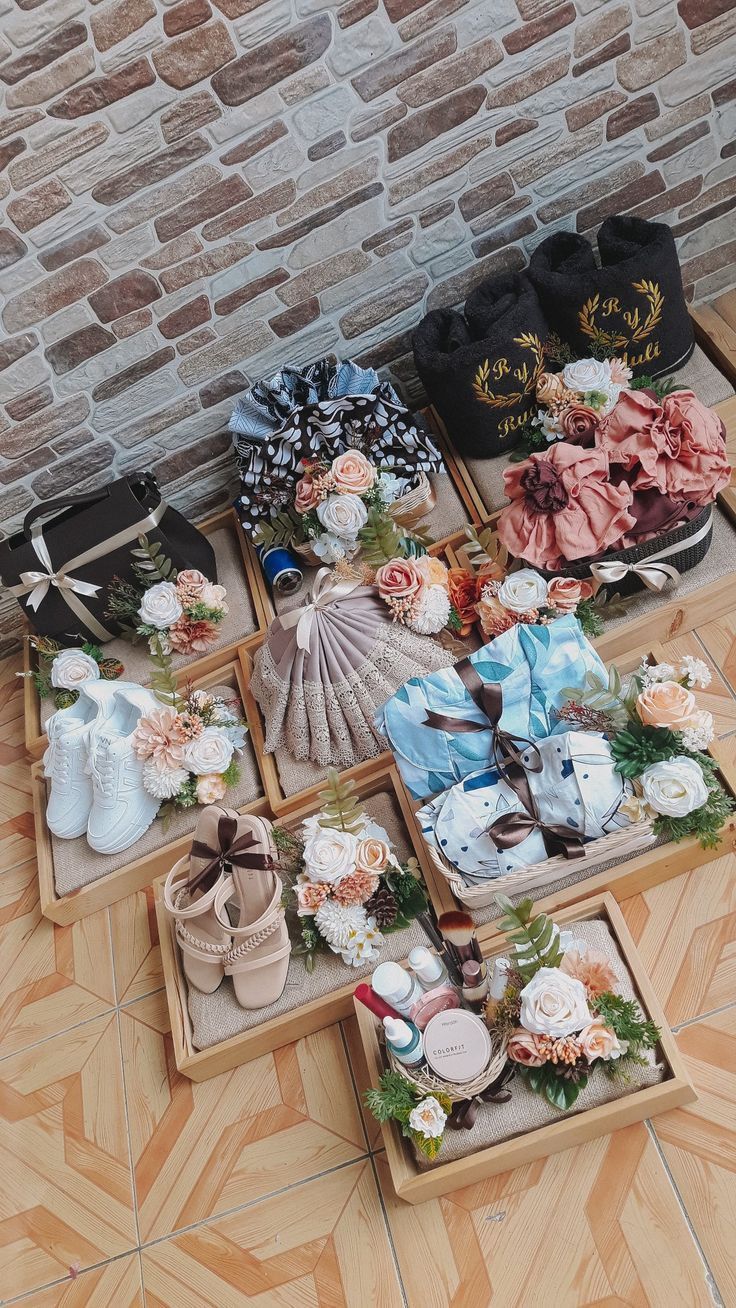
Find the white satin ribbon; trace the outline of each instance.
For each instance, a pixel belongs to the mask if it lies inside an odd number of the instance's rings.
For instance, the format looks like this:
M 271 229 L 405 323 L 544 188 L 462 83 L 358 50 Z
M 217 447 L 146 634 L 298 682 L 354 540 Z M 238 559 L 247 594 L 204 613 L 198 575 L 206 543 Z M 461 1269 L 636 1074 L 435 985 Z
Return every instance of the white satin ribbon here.
M 282 628 L 289 630 L 296 625 L 296 641 L 299 649 L 310 652 L 311 634 L 316 614 L 320 610 L 345 597 L 357 588 L 366 584 L 360 579 L 337 578 L 329 567 L 323 567 L 317 572 L 313 585 L 309 602 L 302 607 L 294 609 L 279 617 Z
M 691 537 L 645 558 L 639 562 L 630 564 L 615 560 L 591 564 L 591 573 L 595 580 L 603 584 L 614 584 L 620 582 L 629 574 L 636 574 L 650 591 L 661 592 L 668 581 L 679 582 L 681 573 L 672 565 L 664 562 L 665 559 L 699 543 L 712 530 L 712 511 L 703 526 Z
M 28 571 L 20 573 L 20 581 L 26 589 L 32 588 L 26 606 L 36 611 L 48 592 L 49 586 L 53 585 L 61 590 L 67 589 L 86 596 L 94 597 L 102 586 L 69 576 L 63 569 L 54 571 L 47 545 L 41 533 L 32 535 L 31 544 L 40 562 L 43 566 L 44 571 Z

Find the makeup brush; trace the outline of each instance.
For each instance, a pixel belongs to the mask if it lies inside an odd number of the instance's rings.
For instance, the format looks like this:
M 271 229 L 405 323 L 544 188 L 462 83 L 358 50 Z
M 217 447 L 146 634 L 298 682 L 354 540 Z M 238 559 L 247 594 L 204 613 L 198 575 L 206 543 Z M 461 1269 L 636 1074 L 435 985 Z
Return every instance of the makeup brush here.
M 416 920 L 423 930 L 439 955 L 443 960 L 448 970 L 449 975 L 456 986 L 462 986 L 462 975 L 459 962 L 447 942 L 440 934 L 430 913 L 426 912 L 417 915 Z
M 460 965 L 465 961 L 474 960 L 483 965 L 484 961 L 476 936 L 473 920 L 469 913 L 460 911 L 452 911 L 441 914 L 438 920 L 438 928 L 445 941 L 452 947 Z

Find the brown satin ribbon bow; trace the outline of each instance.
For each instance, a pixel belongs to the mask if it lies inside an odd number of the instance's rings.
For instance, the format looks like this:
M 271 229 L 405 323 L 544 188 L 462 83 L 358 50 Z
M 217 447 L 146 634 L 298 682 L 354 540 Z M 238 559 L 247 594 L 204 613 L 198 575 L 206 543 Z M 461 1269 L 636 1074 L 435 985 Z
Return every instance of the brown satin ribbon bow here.
M 454 668 L 475 703 L 488 719 L 488 725 L 448 717 L 432 710 L 427 712 L 424 724 L 452 733 L 491 730 L 491 757 L 501 775 L 517 796 L 526 811 L 503 814 L 488 826 L 487 831 L 499 849 L 508 849 L 520 843 L 535 830 L 540 830 L 548 856 L 562 854 L 566 859 L 584 856 L 583 840 L 562 825 L 547 825 L 540 821 L 526 772 L 542 772 L 542 762 L 538 747 L 533 741 L 513 737 L 499 727 L 503 706 L 502 683 L 483 682 L 469 659 L 463 659 Z M 526 753 L 530 753 L 535 757 L 525 763 L 519 748 L 519 740 Z
M 506 1103 L 512 1098 L 512 1093 L 508 1086 L 515 1076 L 516 1069 L 513 1062 L 507 1062 L 500 1075 L 484 1090 L 477 1095 L 467 1099 L 457 1101 L 453 1107 L 449 1120 L 449 1125 L 455 1129 L 472 1129 L 475 1123 L 480 1103 Z
M 187 889 L 190 894 L 195 890 L 208 891 L 228 866 L 257 870 L 270 870 L 274 864 L 271 855 L 247 852 L 259 842 L 251 832 L 236 839 L 237 823 L 234 818 L 223 815 L 218 822 L 217 834 L 218 848 L 214 849 L 202 841 L 194 840 L 191 849 L 191 857 L 208 860 L 205 865 L 187 884 Z

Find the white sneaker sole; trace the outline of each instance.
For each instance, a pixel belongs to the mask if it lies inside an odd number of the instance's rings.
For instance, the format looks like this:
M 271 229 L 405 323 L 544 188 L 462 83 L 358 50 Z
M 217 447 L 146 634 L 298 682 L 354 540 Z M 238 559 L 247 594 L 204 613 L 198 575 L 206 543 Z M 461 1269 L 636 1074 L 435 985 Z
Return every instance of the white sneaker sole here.
M 142 838 L 157 816 L 157 811 L 151 818 L 137 826 L 121 843 L 117 842 L 111 845 L 106 844 L 103 837 L 98 837 L 95 841 L 87 830 L 87 842 L 94 851 L 103 854 L 114 854 L 128 848 Z

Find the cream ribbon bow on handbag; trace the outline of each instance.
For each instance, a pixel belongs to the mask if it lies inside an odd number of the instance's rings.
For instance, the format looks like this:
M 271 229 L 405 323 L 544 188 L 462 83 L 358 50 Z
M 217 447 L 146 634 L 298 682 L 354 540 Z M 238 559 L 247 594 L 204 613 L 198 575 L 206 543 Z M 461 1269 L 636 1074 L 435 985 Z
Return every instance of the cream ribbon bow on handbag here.
M 61 590 L 70 590 L 82 595 L 94 597 L 101 588 L 98 584 L 90 583 L 70 576 L 62 570 L 54 571 L 47 545 L 41 533 L 32 534 L 31 544 L 45 571 L 28 571 L 20 573 L 20 581 L 25 589 L 32 588 L 26 606 L 36 611 L 48 592 L 49 586 L 53 585 Z
M 290 629 L 296 625 L 296 641 L 299 649 L 310 652 L 311 633 L 317 612 L 344 598 L 357 588 L 365 584 L 362 579 L 337 578 L 329 567 L 322 567 L 316 574 L 312 588 L 310 600 L 307 604 L 279 616 L 279 620 L 283 629 Z

